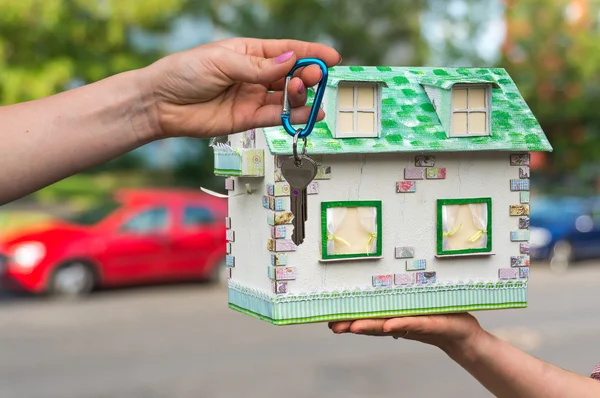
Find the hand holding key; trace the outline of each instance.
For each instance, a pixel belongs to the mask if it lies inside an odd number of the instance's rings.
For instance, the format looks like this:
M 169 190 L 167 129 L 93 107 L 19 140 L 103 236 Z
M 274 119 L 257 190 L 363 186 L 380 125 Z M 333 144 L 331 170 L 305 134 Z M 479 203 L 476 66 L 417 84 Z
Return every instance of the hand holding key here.
M 290 205 L 292 213 L 294 217 L 292 222 L 293 228 L 292 240 L 297 246 L 303 243 L 305 236 L 304 224 L 307 220 L 307 187 L 314 179 L 318 171 L 316 163 L 310 158 L 306 156 L 306 138 L 304 138 L 304 147 L 301 155 L 298 155 L 297 146 L 298 136 L 301 134 L 299 129 L 294 137 L 293 148 L 293 156 L 285 160 L 281 167 L 282 174 L 290 186 Z

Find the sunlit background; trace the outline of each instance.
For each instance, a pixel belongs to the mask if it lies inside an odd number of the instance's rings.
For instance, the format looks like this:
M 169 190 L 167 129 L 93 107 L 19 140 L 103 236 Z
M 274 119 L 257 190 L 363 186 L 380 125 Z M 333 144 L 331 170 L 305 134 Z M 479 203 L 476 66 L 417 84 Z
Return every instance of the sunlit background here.
M 482 323 L 520 347 L 571 370 L 587 375 L 600 359 L 600 350 L 593 352 L 600 325 L 594 305 L 600 273 L 600 31 L 600 0 L 587 0 L 57 0 L 0 0 L 0 106 L 35 99 L 146 65 L 167 54 L 228 37 L 294 38 L 326 43 L 338 48 L 346 65 L 483 66 L 507 68 L 554 147 L 553 153 L 532 153 L 532 255 L 537 259 L 532 269 L 530 309 L 481 314 Z M 220 258 L 200 266 L 179 261 L 179 271 L 159 270 L 152 276 L 140 264 L 117 276 L 144 287 L 105 289 L 70 300 L 0 288 L 0 397 L 157 397 L 310 396 L 381 397 L 404 396 L 484 397 L 490 395 L 435 349 L 412 343 L 347 336 L 331 336 L 325 325 L 277 328 L 227 310 Z M 202 186 L 224 194 L 223 178 L 214 177 L 212 151 L 207 140 L 177 138 L 151 143 L 110 163 L 66 179 L 0 208 L 0 238 L 55 222 L 74 221 L 91 230 L 119 211 L 130 212 L 133 221 L 125 227 L 140 231 L 160 226 L 170 211 L 182 211 L 191 229 L 179 238 L 187 244 L 182 250 L 222 253 L 223 201 L 206 202 L 194 195 Z M 68 295 L 75 288 L 87 292 L 85 264 L 60 277 L 47 289 Z M 29 244 L 17 253 L 24 268 L 42 259 L 45 249 Z M 155 256 L 146 242 L 129 242 L 119 250 L 130 250 L 130 257 Z M 163 212 L 137 213 L 141 205 L 160 200 Z M 51 240 L 59 246 L 73 235 L 62 225 Z M 205 241 L 201 249 L 188 242 Z M 169 189 L 160 194 L 151 188 Z

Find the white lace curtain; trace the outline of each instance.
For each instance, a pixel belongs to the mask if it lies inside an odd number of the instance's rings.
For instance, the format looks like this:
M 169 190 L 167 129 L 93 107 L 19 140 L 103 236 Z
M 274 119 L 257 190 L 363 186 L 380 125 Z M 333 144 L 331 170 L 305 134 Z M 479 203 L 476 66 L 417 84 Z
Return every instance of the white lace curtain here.
M 363 227 L 369 233 L 369 237 L 365 247 L 367 253 L 371 253 L 376 251 L 378 235 L 377 237 L 377 207 L 358 207 L 358 214 L 360 222 Z
M 474 226 L 478 231 L 468 240 L 473 243 L 476 243 L 475 248 L 485 248 L 487 244 L 487 238 L 488 230 L 487 232 L 488 218 L 487 203 L 479 203 L 475 204 L 469 204 Z
M 335 243 L 337 239 L 336 234 L 340 226 L 343 222 L 347 213 L 347 209 L 343 207 L 334 207 L 332 208 L 328 208 L 326 213 L 327 221 L 327 254 L 330 255 L 335 254 Z
M 449 206 L 442 206 L 442 215 L 443 243 L 443 250 L 449 250 L 449 238 L 457 232 L 460 227 L 456 225 L 457 220 L 460 207 L 456 205 L 451 205 Z

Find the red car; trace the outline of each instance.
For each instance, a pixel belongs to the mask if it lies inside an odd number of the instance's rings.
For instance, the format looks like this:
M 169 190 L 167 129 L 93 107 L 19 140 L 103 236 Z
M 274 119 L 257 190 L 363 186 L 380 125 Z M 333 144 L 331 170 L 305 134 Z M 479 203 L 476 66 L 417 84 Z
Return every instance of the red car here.
M 225 219 L 228 201 L 199 192 L 155 190 L 132 190 L 119 193 L 114 202 L 81 214 L 68 221 L 58 221 L 51 224 L 13 234 L 0 243 L 0 274 L 6 286 L 36 293 L 46 292 L 65 295 L 84 295 L 97 286 L 114 286 L 185 280 L 218 280 L 220 265 L 224 262 L 226 251 Z

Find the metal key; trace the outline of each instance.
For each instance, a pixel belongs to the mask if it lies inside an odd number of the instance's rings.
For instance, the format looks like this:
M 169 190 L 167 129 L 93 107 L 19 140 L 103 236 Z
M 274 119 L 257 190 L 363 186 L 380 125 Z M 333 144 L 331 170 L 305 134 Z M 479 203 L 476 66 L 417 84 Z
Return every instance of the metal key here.
M 303 155 L 298 156 L 296 152 L 294 156 L 290 157 L 284 161 L 281 167 L 282 174 L 290 186 L 290 204 L 291 210 L 294 216 L 292 221 L 293 227 L 292 240 L 297 246 L 303 243 L 305 236 L 304 224 L 307 219 L 307 187 L 313 180 L 317 173 L 317 165 L 312 159 Z

